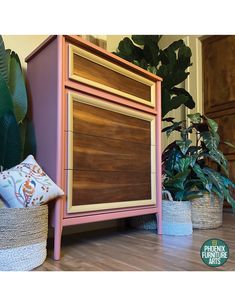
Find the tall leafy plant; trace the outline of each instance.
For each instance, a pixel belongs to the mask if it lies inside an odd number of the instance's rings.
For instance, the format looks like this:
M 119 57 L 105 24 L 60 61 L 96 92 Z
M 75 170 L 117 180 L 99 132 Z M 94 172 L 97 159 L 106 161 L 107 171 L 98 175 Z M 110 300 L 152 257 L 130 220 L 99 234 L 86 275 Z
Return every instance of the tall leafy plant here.
M 189 72 L 186 71 L 188 67 L 192 65 L 191 60 L 192 54 L 190 48 L 186 46 L 183 40 L 175 41 L 166 48 L 162 49 L 159 46 L 159 42 L 162 36 L 160 35 L 132 35 L 131 39 L 127 37 L 120 41 L 117 50 L 114 54 L 143 68 L 163 78 L 162 87 L 162 118 L 170 111 L 184 105 L 191 109 L 195 107 L 195 103 L 191 95 L 183 88 L 176 87 L 188 78 Z
M 4 42 L 2 37 L 0 34 L 0 165 L 3 169 L 7 169 L 19 163 L 25 156 L 28 152 L 34 154 L 35 149 L 34 132 L 32 128 L 32 124 L 27 114 L 28 103 L 27 98 L 27 93 L 22 69 L 18 55 L 13 51 L 5 48 Z
M 173 118 L 163 119 L 171 124 L 162 130 L 169 136 L 172 133 L 177 133 L 179 137 L 176 136 L 176 140 L 167 146 L 162 155 L 164 180 L 163 184 L 166 189 L 170 191 L 176 200 L 189 200 L 196 197 L 202 197 L 204 192 L 214 193 L 222 200 L 226 200 L 235 210 L 235 201 L 231 191 L 235 188 L 235 184 L 229 179 L 228 162 L 223 154 L 219 149 L 220 143 L 234 147 L 234 145 L 226 141 L 221 142 L 218 132 L 218 126 L 215 121 L 198 113 L 188 115 L 189 124 L 185 121 L 175 122 Z M 195 135 L 195 144 L 189 137 L 190 133 Z

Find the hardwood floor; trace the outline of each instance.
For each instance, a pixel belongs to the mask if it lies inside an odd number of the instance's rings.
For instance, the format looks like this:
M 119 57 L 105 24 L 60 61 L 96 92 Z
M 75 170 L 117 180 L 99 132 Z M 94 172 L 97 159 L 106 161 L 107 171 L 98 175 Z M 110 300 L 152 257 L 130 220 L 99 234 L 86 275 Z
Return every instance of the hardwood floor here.
M 49 240 L 48 257 L 42 266 L 38 267 L 36 271 L 204 271 L 235 271 L 235 215 L 231 213 L 224 213 L 224 223 L 222 227 L 214 230 L 194 230 L 193 235 L 189 237 L 161 236 L 151 231 L 146 231 L 134 229 L 127 229 L 119 231 L 109 230 L 98 232 L 83 233 L 70 236 L 63 237 L 62 242 L 62 257 L 60 261 L 53 261 L 52 256 L 52 248 Z M 229 259 L 225 265 L 217 268 L 213 268 L 209 267 L 203 263 L 200 257 L 200 248 L 205 240 L 212 238 L 221 238 L 228 244 L 230 253 Z

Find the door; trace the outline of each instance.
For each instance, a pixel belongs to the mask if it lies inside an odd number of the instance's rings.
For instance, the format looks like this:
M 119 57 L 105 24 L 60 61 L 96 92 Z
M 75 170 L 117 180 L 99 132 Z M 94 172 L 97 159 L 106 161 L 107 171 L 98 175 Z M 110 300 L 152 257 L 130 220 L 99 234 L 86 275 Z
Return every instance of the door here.
M 222 141 L 228 141 L 235 144 L 235 36 L 232 35 L 228 36 L 212 36 L 202 41 L 202 54 L 203 76 L 204 111 L 205 115 L 215 120 L 219 126 L 219 132 Z M 229 163 L 231 179 L 235 182 L 235 149 L 229 147 L 221 144 L 221 150 L 225 155 Z

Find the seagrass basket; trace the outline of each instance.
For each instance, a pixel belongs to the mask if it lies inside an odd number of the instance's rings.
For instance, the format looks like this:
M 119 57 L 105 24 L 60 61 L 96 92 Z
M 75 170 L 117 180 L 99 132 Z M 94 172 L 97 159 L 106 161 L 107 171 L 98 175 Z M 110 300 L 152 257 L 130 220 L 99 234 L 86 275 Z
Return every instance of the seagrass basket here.
M 1 208 L 0 211 L 0 271 L 30 271 L 43 263 L 47 254 L 46 244 L 47 246 L 48 222 L 48 208 L 46 204 L 41 206 L 24 208 Z
M 192 220 L 193 228 L 198 229 L 210 229 L 217 228 L 221 226 L 222 226 L 223 206 L 223 202 L 221 201 L 217 195 L 213 194 L 206 193 L 203 197 L 195 199 L 192 200 Z
M 182 236 L 191 235 L 192 233 L 191 209 L 191 202 L 189 201 L 174 201 L 169 191 L 164 190 L 163 192 L 162 192 L 165 199 L 163 199 L 162 204 L 162 233 L 166 235 Z

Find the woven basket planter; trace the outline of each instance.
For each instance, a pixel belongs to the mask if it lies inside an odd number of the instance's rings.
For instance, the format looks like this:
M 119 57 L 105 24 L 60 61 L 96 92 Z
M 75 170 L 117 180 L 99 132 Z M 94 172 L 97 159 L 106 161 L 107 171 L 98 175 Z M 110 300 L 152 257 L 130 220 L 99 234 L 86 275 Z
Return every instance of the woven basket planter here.
M 210 229 L 217 228 L 221 226 L 222 226 L 223 206 L 222 202 L 216 195 L 212 194 L 206 193 L 203 197 L 195 199 L 192 200 L 192 218 L 193 228 L 198 229 Z
M 173 201 L 171 194 L 167 191 L 163 191 L 163 194 L 167 196 L 168 200 L 163 200 L 162 203 L 162 230 L 163 234 L 168 235 L 182 236 L 187 235 L 191 235 L 192 233 L 191 209 L 191 202 L 187 201 Z
M 28 271 L 33 269 L 42 264 L 45 260 L 47 253 L 46 249 L 48 229 L 48 209 L 47 205 L 41 205 L 43 206 L 24 208 L 4 208 L 0 209 L 0 271 Z

